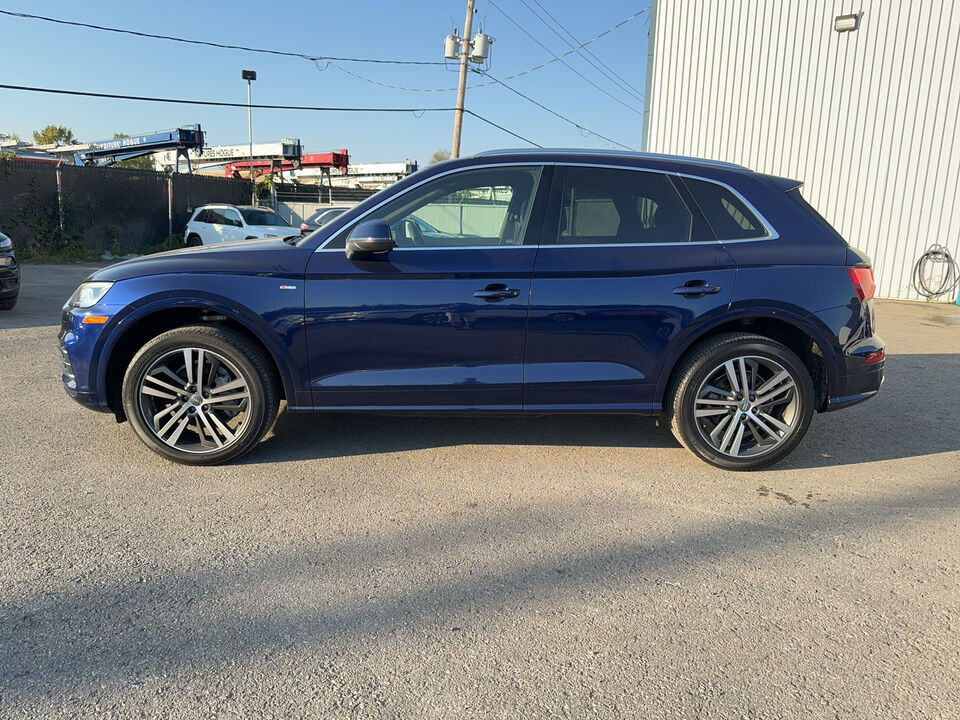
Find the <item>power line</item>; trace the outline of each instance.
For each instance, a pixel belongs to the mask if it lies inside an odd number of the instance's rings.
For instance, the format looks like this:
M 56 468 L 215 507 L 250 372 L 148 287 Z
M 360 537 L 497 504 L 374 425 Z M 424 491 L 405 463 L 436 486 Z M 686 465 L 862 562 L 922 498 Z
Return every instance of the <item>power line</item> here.
M 643 101 L 644 97 L 642 92 L 626 80 L 590 50 L 585 48 L 583 59 L 609 79 L 638 100 Z M 543 13 L 575 43 L 579 43 L 576 37 L 553 15 L 537 0 L 533 0 Z M 548 23 L 524 0 L 520 1 L 549 29 L 570 47 L 574 47 L 573 43 L 562 35 Z M 594 62 L 589 58 L 593 58 Z M 601 67 L 598 67 L 597 62 Z
M 421 65 L 434 66 L 446 64 L 441 62 L 369 59 L 331 56 L 315 56 L 294 52 L 266 49 L 196 40 L 109 27 L 5 10 L 0 10 L 0 14 L 27 19 L 35 19 L 53 23 L 149 38 L 173 41 L 187 44 L 304 59 L 312 62 L 319 68 L 320 62 L 325 62 L 340 71 L 366 82 L 383 87 L 414 92 L 452 92 L 458 88 L 416 88 L 389 84 L 377 81 L 341 67 L 335 62 L 349 62 L 377 64 Z M 540 64 L 508 76 L 504 79 L 511 79 L 534 72 L 573 54 L 645 13 L 649 9 L 644 9 L 628 17 L 583 43 Z M 489 82 L 469 87 L 481 87 L 496 84 Z
M 267 49 L 197 40 L 165 35 L 156 34 L 67 20 L 32 14 L 0 10 L 0 14 L 19 18 L 39 20 L 52 23 L 148 38 L 225 49 L 238 50 L 246 52 L 298 58 L 313 61 L 332 60 L 342 62 L 405 65 L 423 65 L 433 66 L 445 64 L 438 61 L 391 60 L 332 56 L 315 56 L 296 52 Z
M 621 100 L 591 80 L 574 68 L 564 60 L 560 59 L 562 64 L 589 84 L 618 103 L 635 113 L 642 115 L 642 111 L 635 108 Z M 552 55 L 556 55 L 550 49 L 531 34 L 519 23 L 509 15 L 492 0 L 487 1 L 513 24 L 535 43 Z
M 528 139 L 490 120 L 467 108 L 464 108 L 463 111 L 468 114 L 512 136 L 530 144 L 538 148 L 542 148 L 543 146 Z
M 248 108 L 247 103 L 168 98 L 162 97 L 116 94 L 46 88 L 5 84 L 0 84 L 0 89 L 4 89 L 61 95 L 167 103 L 177 104 Z M 333 107 L 289 105 L 251 104 L 249 107 L 262 109 L 294 110 L 336 112 L 369 112 L 404 113 L 449 112 L 454 108 L 440 107 L 412 108 Z
M 549 65 L 577 52 L 603 37 L 625 25 L 629 22 L 648 12 L 650 8 L 644 8 L 607 29 L 599 33 L 594 37 L 563 53 L 545 62 L 523 71 L 508 76 L 503 79 L 507 80 L 513 79 L 540 69 Z
M 247 108 L 247 103 L 183 99 L 70 90 L 4 84 L 0 84 L 0 89 L 61 95 L 152 102 L 173 104 Z M 455 108 L 443 107 L 413 108 L 353 107 L 332 107 L 285 105 L 251 104 L 251 108 L 304 111 L 333 112 L 410 113 L 417 117 L 428 112 L 452 112 Z M 485 123 L 538 148 L 543 146 L 469 109 L 464 109 L 465 112 Z
M 537 65 L 504 77 L 503 80 L 511 80 L 534 72 L 550 65 L 578 52 L 598 40 L 648 12 L 649 8 L 644 8 L 594 36 L 565 52 Z M 333 62 L 327 60 L 326 65 L 331 66 L 340 71 L 362 81 L 381 87 L 412 92 L 451 92 L 456 91 L 458 87 L 436 88 L 417 88 L 387 83 L 373 79 L 342 67 Z M 467 89 L 479 88 L 495 85 L 496 81 L 492 81 L 469 85 Z M 324 71 L 327 67 L 320 67 L 320 62 L 315 62 L 318 70 Z
M 627 150 L 635 151 L 635 149 L 598 133 L 564 116 L 512 87 L 501 80 L 495 78 L 486 71 L 474 69 L 473 72 L 489 77 L 492 81 L 498 84 L 527 101 L 537 106 L 558 118 L 572 125 L 582 132 L 594 136 L 611 144 Z

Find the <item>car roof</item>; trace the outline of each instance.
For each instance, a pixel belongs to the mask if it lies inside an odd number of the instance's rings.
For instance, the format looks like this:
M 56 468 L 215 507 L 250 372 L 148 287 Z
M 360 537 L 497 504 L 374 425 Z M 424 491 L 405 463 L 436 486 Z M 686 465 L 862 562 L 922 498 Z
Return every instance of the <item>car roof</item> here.
M 601 149 L 575 148 L 510 148 L 508 149 L 494 150 L 477 153 L 473 157 L 488 159 L 495 156 L 513 157 L 522 156 L 534 156 L 542 159 L 550 159 L 560 161 L 569 159 L 573 156 L 578 157 L 584 156 L 611 159 L 645 160 L 713 167 L 752 173 L 751 169 L 735 163 L 717 160 L 687 156 L 645 152 Z

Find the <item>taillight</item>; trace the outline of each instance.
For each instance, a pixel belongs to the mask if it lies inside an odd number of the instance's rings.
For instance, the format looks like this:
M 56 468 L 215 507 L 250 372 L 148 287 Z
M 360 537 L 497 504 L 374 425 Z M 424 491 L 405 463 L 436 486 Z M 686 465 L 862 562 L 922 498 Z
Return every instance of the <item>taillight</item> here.
M 847 269 L 855 290 L 860 300 L 863 301 L 873 299 L 876 287 L 874 277 L 874 273 L 872 267 L 863 265 L 849 266 Z

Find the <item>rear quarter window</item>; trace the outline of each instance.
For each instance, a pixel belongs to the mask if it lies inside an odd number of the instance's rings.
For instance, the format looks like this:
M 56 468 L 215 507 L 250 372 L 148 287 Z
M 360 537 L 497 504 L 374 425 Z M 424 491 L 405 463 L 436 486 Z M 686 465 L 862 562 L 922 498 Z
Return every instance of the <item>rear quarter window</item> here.
M 759 238 L 767 235 L 767 230 L 751 211 L 732 191 L 716 183 L 684 177 L 684 181 L 719 240 L 729 240 Z

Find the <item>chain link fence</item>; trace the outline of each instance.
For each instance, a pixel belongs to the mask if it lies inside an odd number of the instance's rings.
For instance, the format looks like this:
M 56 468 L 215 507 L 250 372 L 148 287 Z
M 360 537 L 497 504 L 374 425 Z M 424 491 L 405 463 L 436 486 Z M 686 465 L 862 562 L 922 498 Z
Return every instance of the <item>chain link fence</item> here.
M 14 239 L 19 253 L 25 259 L 41 257 L 78 258 L 95 256 L 107 252 L 119 255 L 154 251 L 171 245 L 173 236 L 181 233 L 193 209 L 208 203 L 248 204 L 251 188 L 247 181 L 186 174 L 173 174 L 124 168 L 82 167 L 0 158 L 0 230 Z

